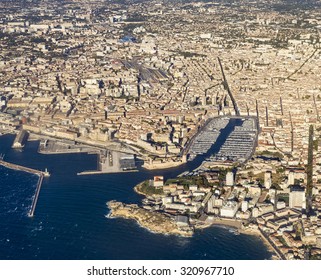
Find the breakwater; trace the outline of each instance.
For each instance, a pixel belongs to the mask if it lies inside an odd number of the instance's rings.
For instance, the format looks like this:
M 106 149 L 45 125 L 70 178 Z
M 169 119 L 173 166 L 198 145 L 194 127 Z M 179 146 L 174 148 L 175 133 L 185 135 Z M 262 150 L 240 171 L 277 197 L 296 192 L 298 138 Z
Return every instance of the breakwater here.
M 45 172 L 27 167 L 11 163 L 7 162 L 3 160 L 0 160 L 0 165 L 10 169 L 22 171 L 34 174 L 39 176 L 39 178 L 37 184 L 36 191 L 35 195 L 33 199 L 31 208 L 28 214 L 29 217 L 33 217 L 36 207 L 38 201 L 39 195 L 44 177 L 48 177 L 50 175 L 49 174 L 46 170 Z

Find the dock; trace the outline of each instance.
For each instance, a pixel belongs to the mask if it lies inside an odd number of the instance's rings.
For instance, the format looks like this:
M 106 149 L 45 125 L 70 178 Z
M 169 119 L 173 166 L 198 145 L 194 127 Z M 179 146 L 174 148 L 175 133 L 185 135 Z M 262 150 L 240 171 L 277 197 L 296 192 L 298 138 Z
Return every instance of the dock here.
M 12 148 L 19 149 L 23 148 L 24 146 L 25 141 L 28 139 L 28 132 L 25 130 L 21 130 L 16 136 L 14 142 L 12 146 Z
M 22 171 L 38 175 L 39 177 L 37 184 L 36 191 L 32 204 L 31 208 L 28 214 L 29 217 L 33 217 L 36 207 L 44 176 L 45 177 L 49 177 L 50 175 L 48 171 L 42 171 L 23 166 L 7 162 L 2 159 L 0 161 L 0 165 L 1 165 L 7 168 L 15 170 Z
M 129 172 L 137 172 L 140 170 L 134 169 L 129 169 L 131 170 L 115 171 L 101 171 L 97 170 L 87 171 L 78 172 L 77 175 L 91 175 L 108 174 L 122 173 Z
M 135 159 L 134 155 L 124 154 L 126 153 L 112 151 L 108 150 L 100 150 L 100 152 L 94 154 L 97 154 L 97 170 L 88 170 L 76 173 L 79 175 L 88 175 L 107 174 L 127 172 L 137 172 L 138 170 L 135 163 Z

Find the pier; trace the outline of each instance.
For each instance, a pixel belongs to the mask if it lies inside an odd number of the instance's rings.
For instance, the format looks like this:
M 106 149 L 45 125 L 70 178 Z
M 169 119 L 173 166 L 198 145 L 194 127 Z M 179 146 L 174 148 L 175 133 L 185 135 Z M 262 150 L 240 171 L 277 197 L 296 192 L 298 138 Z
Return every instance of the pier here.
M 0 161 L 0 165 L 1 165 L 7 168 L 15 170 L 22 171 L 38 175 L 39 177 L 37 184 L 36 191 L 32 204 L 31 208 L 28 214 L 29 217 L 33 217 L 36 207 L 44 176 L 45 177 L 49 177 L 50 175 L 48 171 L 42 171 L 26 167 L 11 163 L 7 162 L 2 159 Z

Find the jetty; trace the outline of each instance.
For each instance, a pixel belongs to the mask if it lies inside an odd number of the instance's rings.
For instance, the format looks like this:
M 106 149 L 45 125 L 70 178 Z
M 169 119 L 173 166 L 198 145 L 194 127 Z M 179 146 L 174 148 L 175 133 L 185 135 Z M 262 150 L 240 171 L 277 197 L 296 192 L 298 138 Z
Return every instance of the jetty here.
M 33 217 L 34 215 L 34 214 L 36 207 L 40 191 L 42 185 L 43 177 L 45 177 L 41 174 L 40 176 L 39 174 L 39 178 L 37 183 L 36 192 L 34 198 L 32 202 L 32 205 L 30 210 L 28 214 L 29 217 Z
M 51 175 L 50 174 L 47 170 L 43 171 L 38 170 L 23 166 L 7 162 L 2 159 L 0 159 L 0 165 L 1 165 L 7 168 L 15 170 L 22 171 L 38 175 L 39 177 L 37 184 L 36 191 L 32 204 L 31 208 L 28 214 L 29 217 L 33 217 L 36 207 L 44 176 L 45 177 L 49 177 Z

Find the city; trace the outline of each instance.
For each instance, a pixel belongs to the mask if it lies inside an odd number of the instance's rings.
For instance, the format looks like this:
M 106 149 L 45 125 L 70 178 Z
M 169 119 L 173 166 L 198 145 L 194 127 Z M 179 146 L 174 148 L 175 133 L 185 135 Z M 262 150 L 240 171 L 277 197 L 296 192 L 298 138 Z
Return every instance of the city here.
M 80 153 L 97 154 L 97 169 L 83 170 L 77 175 L 89 175 L 124 172 L 137 172 L 141 168 L 154 171 L 153 175 L 135 187 L 135 191 L 145 196 L 140 204 L 129 204 L 113 200 L 107 203 L 112 215 L 136 219 L 142 226 L 161 233 L 193 236 L 194 231 L 216 224 L 228 225 L 237 229 L 235 233 L 258 234 L 279 259 L 321 259 L 321 253 L 321 125 L 319 113 L 321 106 L 321 28 L 321 1 L 308 2 L 272 0 L 260 1 L 183 1 L 178 0 L 128 1 L 43 1 L 31 0 L 0 2 L 0 135 L 17 134 L 12 147 L 21 150 L 28 140 L 40 140 L 38 152 L 45 154 L 59 154 Z M 194 162 L 200 164 L 174 178 L 163 178 L 158 170 L 188 166 Z M 154 228 L 160 222 L 167 226 Z

